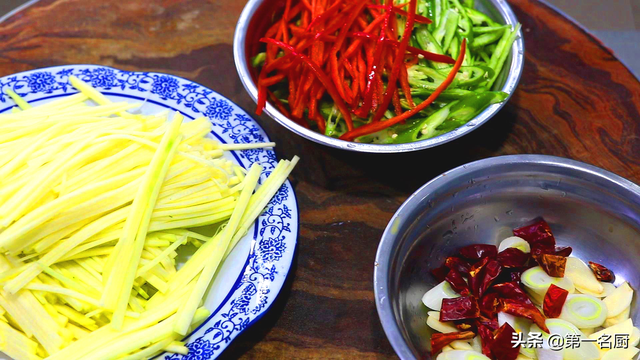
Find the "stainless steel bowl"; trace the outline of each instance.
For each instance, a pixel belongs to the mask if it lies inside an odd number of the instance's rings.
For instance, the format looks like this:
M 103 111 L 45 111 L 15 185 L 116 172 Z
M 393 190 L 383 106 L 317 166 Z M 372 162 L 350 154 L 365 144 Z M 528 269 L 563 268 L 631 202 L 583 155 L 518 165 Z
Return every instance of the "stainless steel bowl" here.
M 594 261 L 610 267 L 616 273 L 616 285 L 627 280 L 635 290 L 640 290 L 640 186 L 611 173 L 590 165 L 557 157 L 533 155 L 516 155 L 491 158 L 470 163 L 440 175 L 415 192 L 400 208 L 392 218 L 383 235 L 378 249 L 374 271 L 375 298 L 379 316 L 388 338 L 401 359 L 430 358 L 428 349 L 431 332 L 425 323 L 427 310 L 421 301 L 422 295 L 436 284 L 429 271 L 443 263 L 444 259 L 460 247 L 474 243 L 495 243 L 511 235 L 511 230 L 528 222 L 537 217 L 543 217 L 550 225 L 559 244 L 572 246 L 574 255 L 586 261 Z M 634 299 L 632 315 L 634 323 L 640 322 L 640 313 Z
M 379 144 L 368 144 L 349 142 L 326 136 L 301 126 L 290 120 L 268 102 L 264 112 L 291 131 L 312 141 L 335 148 L 360 152 L 377 153 L 394 153 L 414 151 L 433 147 L 451 141 L 468 133 L 486 122 L 497 113 L 508 100 L 502 103 L 491 105 L 481 113 L 465 125 L 441 136 L 412 143 L 383 145 Z M 242 83 L 254 101 L 257 101 L 256 72 L 250 65 L 250 57 L 257 53 L 259 39 L 263 35 L 270 24 L 271 14 L 277 9 L 284 6 L 284 0 L 249 0 L 240 16 L 236 28 L 233 47 L 235 64 Z M 518 38 L 513 45 L 504 67 L 496 82 L 495 88 L 512 95 L 522 74 L 524 62 L 524 42 L 520 31 Z M 505 0 L 478 0 L 475 7 L 492 17 L 497 22 L 506 24 L 515 25 L 517 20 L 513 12 Z

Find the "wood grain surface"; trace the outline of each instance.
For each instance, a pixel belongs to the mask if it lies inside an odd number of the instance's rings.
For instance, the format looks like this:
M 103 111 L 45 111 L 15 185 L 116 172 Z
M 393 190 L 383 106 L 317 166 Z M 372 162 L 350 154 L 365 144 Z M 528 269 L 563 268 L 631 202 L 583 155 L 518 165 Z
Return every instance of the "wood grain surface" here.
M 515 95 L 498 115 L 473 133 L 439 148 L 404 155 L 363 155 L 330 149 L 297 137 L 267 117 L 256 118 L 278 146 L 278 155 L 287 159 L 298 153 L 303 160 L 292 176 L 301 212 L 301 225 L 296 258 L 286 285 L 268 314 L 234 341 L 222 358 L 273 359 L 374 359 L 396 358 L 377 317 L 372 288 L 373 263 L 378 241 L 389 219 L 402 202 L 422 184 L 444 171 L 473 160 L 505 154 L 535 153 L 567 157 L 599 166 L 640 184 L 640 83 L 602 44 L 556 12 L 536 0 L 510 0 L 511 5 L 523 26 L 526 50 L 525 71 Z M 123 69 L 166 72 L 196 81 L 226 96 L 251 113 L 255 106 L 240 83 L 233 64 L 232 41 L 236 22 L 245 3 L 241 0 L 43 0 L 0 24 L 0 76 L 51 65 L 87 63 L 107 65 Z

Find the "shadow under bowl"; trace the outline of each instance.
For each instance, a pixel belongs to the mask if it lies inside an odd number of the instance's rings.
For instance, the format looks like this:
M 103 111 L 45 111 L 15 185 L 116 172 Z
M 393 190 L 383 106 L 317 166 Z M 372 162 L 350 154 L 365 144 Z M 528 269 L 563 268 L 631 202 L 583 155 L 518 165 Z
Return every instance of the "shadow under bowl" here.
M 583 163 L 557 157 L 534 155 L 515 155 L 485 159 L 464 165 L 441 175 L 423 186 L 404 203 L 392 218 L 383 235 L 378 249 L 374 271 L 375 300 L 382 325 L 394 349 L 402 359 L 429 359 L 429 341 L 432 331 L 426 324 L 427 309 L 421 301 L 423 294 L 437 284 L 429 270 L 441 265 L 447 256 L 453 255 L 458 248 L 475 243 L 497 244 L 503 239 L 512 235 L 512 229 L 530 223 L 533 219 L 542 217 L 549 223 L 559 246 L 573 246 L 573 255 L 585 261 L 593 261 L 609 267 L 616 275 L 616 286 L 627 280 L 634 289 L 640 289 L 640 186 L 609 172 Z M 634 324 L 640 321 L 638 302 L 634 298 L 631 315 Z

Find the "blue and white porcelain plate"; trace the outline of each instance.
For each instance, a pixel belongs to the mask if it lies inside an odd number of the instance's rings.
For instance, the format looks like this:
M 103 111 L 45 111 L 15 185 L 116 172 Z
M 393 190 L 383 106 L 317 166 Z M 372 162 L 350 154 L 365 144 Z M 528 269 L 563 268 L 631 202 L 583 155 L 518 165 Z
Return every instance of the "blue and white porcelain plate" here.
M 263 214 L 259 217 L 253 230 L 242 239 L 222 267 L 205 300 L 205 306 L 213 313 L 200 327 L 186 338 L 189 355 L 163 354 L 160 358 L 168 360 L 186 359 L 193 360 L 204 360 L 217 358 L 233 339 L 263 315 L 274 301 L 285 281 L 291 266 L 297 240 L 299 215 L 296 199 L 291 184 L 287 181 L 272 200 Z M 213 124 L 212 136 L 223 143 L 249 143 L 268 142 L 269 138 L 261 128 L 246 112 L 218 93 L 188 80 L 167 74 L 123 71 L 108 67 L 89 65 L 67 65 L 24 72 L 0 78 L 0 113 L 8 111 L 16 105 L 4 92 L 10 88 L 35 106 L 78 91 L 69 83 L 69 76 L 74 75 L 93 86 L 112 100 L 143 103 L 139 111 L 146 114 L 156 113 L 163 110 L 179 111 L 189 119 L 207 116 Z M 262 179 L 269 175 L 277 164 L 276 154 L 271 150 L 255 149 L 231 152 L 232 160 L 247 168 L 257 161 L 264 169 Z

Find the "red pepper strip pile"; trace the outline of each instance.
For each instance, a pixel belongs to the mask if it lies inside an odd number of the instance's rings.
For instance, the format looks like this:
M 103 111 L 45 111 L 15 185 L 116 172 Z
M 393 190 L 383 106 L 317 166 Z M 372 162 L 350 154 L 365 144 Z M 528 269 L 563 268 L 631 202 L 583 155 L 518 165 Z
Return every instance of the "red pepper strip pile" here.
M 274 14 L 275 21 L 261 40 L 267 44 L 265 62 L 258 77 L 258 106 L 256 113 L 260 115 L 269 98 L 280 111 L 287 109 L 286 116 L 305 127 L 315 122 L 321 132 L 327 123 L 320 124 L 322 117 L 318 116 L 318 103 L 327 92 L 344 117 L 348 133 L 354 130 L 351 114 L 378 122 L 389 108 L 393 108 L 398 116 L 403 114 L 399 87 L 410 107 L 415 108 L 408 79 L 407 66 L 411 64 L 407 59 L 416 61 L 416 54 L 432 61 L 454 64 L 454 60 L 449 57 L 424 51 L 408 45 L 414 23 L 430 23 L 429 19 L 416 14 L 417 0 L 394 7 L 391 1 L 383 5 L 373 0 L 285 0 L 283 15 Z M 286 104 L 275 102 L 267 89 L 286 81 L 289 89 Z M 396 26 L 396 15 L 405 16 L 406 22 L 402 36 L 398 36 Z
M 564 304 L 568 295 L 568 291 L 557 286 L 553 284 L 551 284 L 545 295 L 543 303 L 543 310 L 545 315 L 549 318 L 556 318 L 560 316 Z
M 434 333 L 431 337 L 431 353 L 435 354 L 442 350 L 445 346 L 456 340 L 466 340 L 471 339 L 476 335 L 470 331 L 465 331 L 463 332 L 439 333 Z
M 486 325 L 478 324 L 478 335 L 480 336 L 481 342 L 482 352 L 486 357 L 492 358 L 491 344 L 493 344 L 494 337 L 492 332 Z
M 451 286 L 453 290 L 462 295 L 468 295 L 469 293 L 468 285 L 460 273 L 455 269 L 451 269 L 445 278 L 445 279 Z
M 317 64 L 304 55 L 297 53 L 293 47 L 291 46 L 276 40 L 265 38 L 263 38 L 259 41 L 273 44 L 287 51 L 292 55 L 300 59 L 312 70 L 319 80 L 325 87 L 327 91 L 331 96 L 347 123 L 347 125 L 352 124 L 351 117 L 346 105 L 340 97 L 335 88 L 328 77 Z
M 608 282 L 614 282 L 615 278 L 615 276 L 613 272 L 604 266 L 594 262 L 589 261 L 589 266 L 596 277 L 599 281 Z
M 388 83 L 383 101 L 374 116 L 372 121 L 377 122 L 382 118 L 397 88 L 397 82 L 401 66 L 404 64 L 404 56 L 396 56 L 392 66 L 391 75 L 389 76 Z M 403 35 L 397 50 L 399 54 L 405 54 L 413 29 L 416 15 L 415 13 L 417 5 L 417 0 L 411 0 L 409 4 L 409 11 Z
M 374 133 L 406 120 L 419 112 L 423 110 L 436 100 L 439 95 L 452 83 L 462 64 L 465 55 L 466 47 L 466 39 L 463 39 L 459 56 L 454 66 L 447 77 L 435 91 L 424 101 L 412 109 L 400 115 L 384 121 L 374 122 L 360 127 L 346 133 L 341 136 L 340 139 L 350 141 L 361 136 Z

